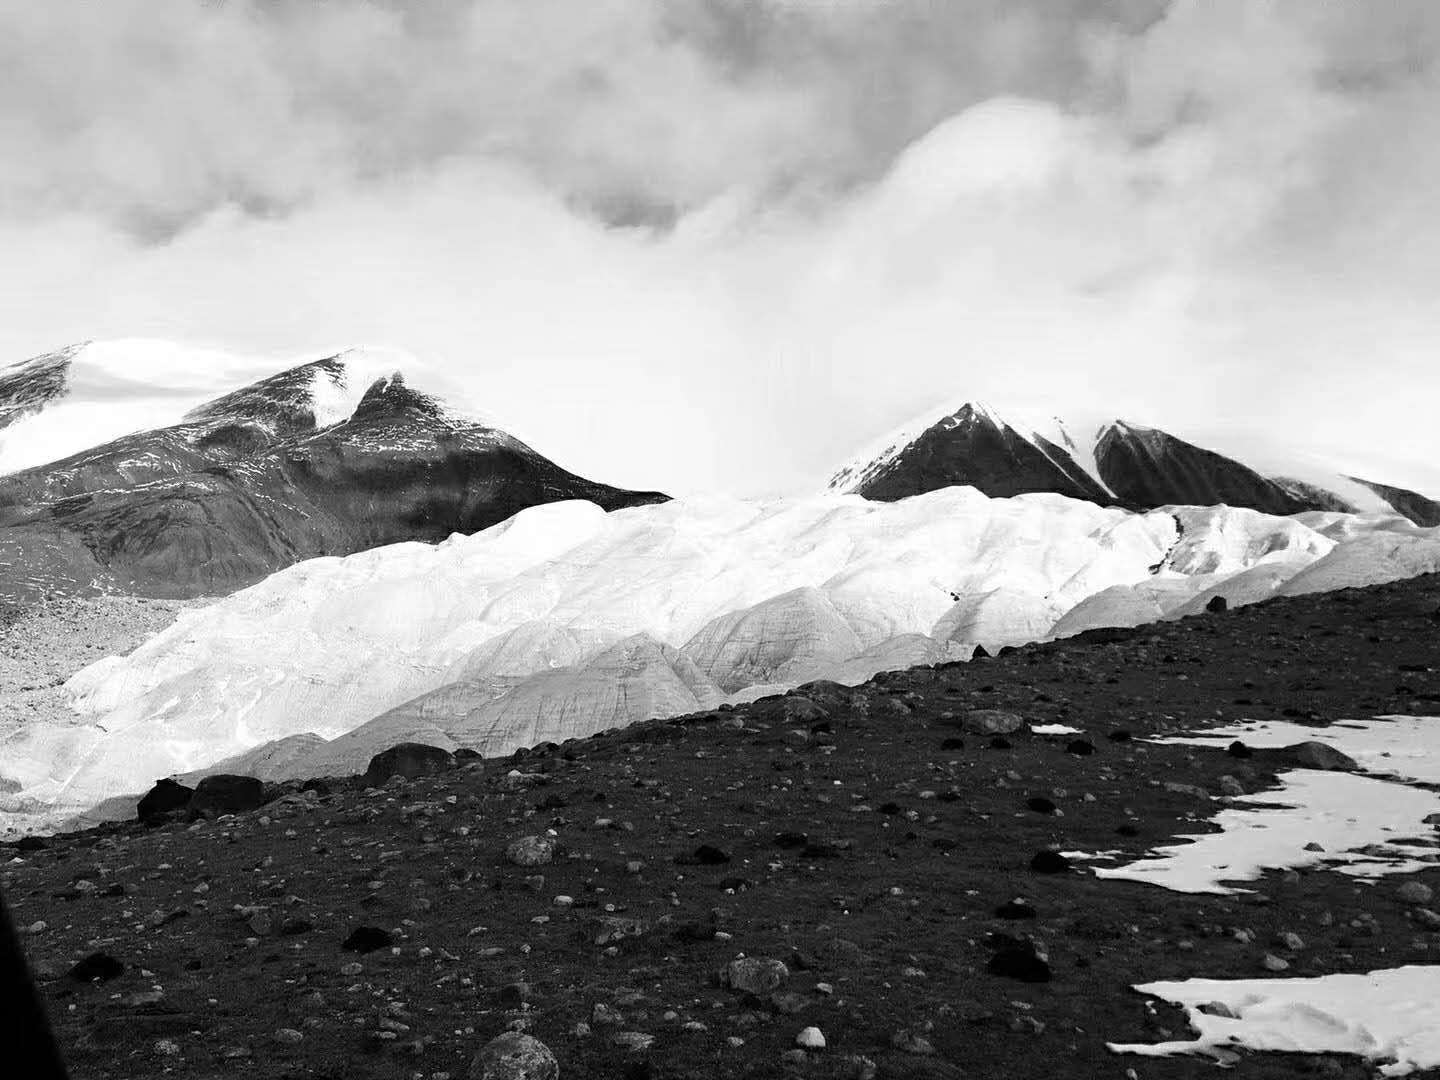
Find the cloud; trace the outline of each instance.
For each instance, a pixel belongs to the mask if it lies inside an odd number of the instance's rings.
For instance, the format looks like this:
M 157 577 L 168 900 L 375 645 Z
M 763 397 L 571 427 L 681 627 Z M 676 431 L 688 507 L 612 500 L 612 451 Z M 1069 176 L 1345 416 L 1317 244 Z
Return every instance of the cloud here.
M 1425 0 L 1363 3 L 990 0 L 439 0 L 435 3 L 113 0 L 106 4 L 0 2 L 0 131 L 13 148 L 0 163 L 0 353 L 13 359 L 83 337 L 157 335 L 285 356 L 355 341 L 389 342 L 429 357 L 461 391 L 567 465 L 616 483 L 765 492 L 811 485 L 859 442 L 939 399 L 976 396 L 1104 407 L 1201 435 L 1269 428 L 1279 440 L 1334 449 L 1350 468 L 1440 490 L 1440 474 L 1409 462 L 1440 459 L 1427 408 L 1440 389 L 1430 358 L 1440 325 L 1427 294 L 1440 253 L 1433 229 L 1440 189 L 1435 72 L 1440 16 Z

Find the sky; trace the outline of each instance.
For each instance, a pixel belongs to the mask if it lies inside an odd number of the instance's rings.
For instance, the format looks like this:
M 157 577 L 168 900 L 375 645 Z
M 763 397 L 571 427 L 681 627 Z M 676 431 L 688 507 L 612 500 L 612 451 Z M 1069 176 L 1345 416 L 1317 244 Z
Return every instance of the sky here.
M 414 352 L 436 382 L 574 471 L 628 487 L 766 494 L 813 490 L 858 447 L 931 407 L 973 399 L 1150 422 L 1225 448 L 1284 446 L 1328 455 L 1346 470 L 1440 494 L 1440 303 L 1440 6 L 1426 0 L 227 0 L 0 0 L 0 365 L 84 339 L 150 337 L 275 361 L 366 342 Z

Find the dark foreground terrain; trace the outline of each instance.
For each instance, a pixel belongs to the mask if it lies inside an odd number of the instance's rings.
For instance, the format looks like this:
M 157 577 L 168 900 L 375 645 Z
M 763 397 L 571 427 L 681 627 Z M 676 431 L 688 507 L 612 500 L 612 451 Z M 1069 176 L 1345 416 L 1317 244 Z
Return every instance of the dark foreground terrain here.
M 1440 961 L 1440 938 L 1394 896 L 1400 880 L 1440 887 L 1440 869 L 1371 885 L 1324 870 L 1271 874 L 1246 896 L 1186 896 L 1142 884 L 1100 881 L 1082 867 L 1042 874 L 1031 863 L 1042 849 L 1145 851 L 1224 805 L 1205 794 L 1266 787 L 1285 755 L 1154 746 L 1123 738 L 1254 716 L 1316 723 L 1395 712 L 1440 715 L 1440 579 L 1275 602 L 1134 631 L 1103 631 L 964 665 L 890 673 L 851 691 L 827 683 L 737 709 L 669 720 L 369 788 L 362 780 L 328 781 L 241 815 L 109 827 L 5 850 L 1 876 L 75 1077 L 467 1077 L 475 1053 L 500 1032 L 521 1027 L 553 1050 L 563 1077 L 1177 1078 L 1215 1075 L 1210 1060 L 1115 1057 L 1104 1044 L 1184 1036 L 1184 1016 L 1131 991 L 1132 983 L 1195 976 L 1264 976 L 1267 953 L 1300 976 Z M 1252 1054 L 1234 1067 L 1235 1077 L 1366 1077 L 1375 1067 L 1356 1059 Z M 1094 750 L 1022 731 L 998 743 L 969 729 L 979 708 L 1081 727 Z M 797 1034 L 813 1026 L 826 1048 L 798 1050 Z M 784 963 L 737 965 L 728 986 L 717 975 L 740 956 Z

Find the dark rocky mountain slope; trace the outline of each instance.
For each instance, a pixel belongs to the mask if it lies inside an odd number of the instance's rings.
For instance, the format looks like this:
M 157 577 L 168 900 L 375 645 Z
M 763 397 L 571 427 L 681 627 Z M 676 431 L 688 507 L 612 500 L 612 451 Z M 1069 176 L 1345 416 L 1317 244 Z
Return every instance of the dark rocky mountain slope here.
M 0 477 L 0 597 L 21 598 L 52 592 L 76 594 L 111 591 L 175 598 L 227 593 L 306 557 L 346 554 L 402 540 L 439 541 L 453 533 L 484 529 L 531 505 L 563 499 L 588 499 L 608 509 L 661 501 L 663 494 L 620 490 L 569 473 L 505 432 L 455 415 L 437 399 L 409 388 L 400 374 L 375 381 L 346 420 L 323 427 L 318 424 L 312 388 L 344 380 L 344 363 L 337 357 L 296 367 L 200 406 L 179 425 L 138 433 L 49 464 Z
M 1330 483 L 1263 474 L 1242 461 L 1194 444 L 1162 430 L 1118 420 L 1071 428 L 1058 418 L 1045 417 L 1037 424 L 1014 421 L 983 405 L 969 403 L 935 421 L 914 425 L 834 473 L 828 488 L 886 502 L 953 485 L 969 485 L 995 498 L 1044 491 L 1140 511 L 1167 505 L 1230 505 L 1282 516 L 1312 510 L 1354 512 L 1364 509 L 1354 497 L 1370 492 L 1373 507 L 1387 508 L 1425 527 L 1440 523 L 1440 503 L 1403 488 L 1336 475 Z

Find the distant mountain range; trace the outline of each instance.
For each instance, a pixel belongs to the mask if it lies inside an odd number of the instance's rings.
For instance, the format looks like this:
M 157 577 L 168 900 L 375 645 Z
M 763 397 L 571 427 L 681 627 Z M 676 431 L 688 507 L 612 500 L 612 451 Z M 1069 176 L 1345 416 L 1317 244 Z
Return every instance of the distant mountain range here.
M 1165 431 L 1120 420 L 1080 425 L 1042 416 L 1038 421 L 1006 416 L 980 403 L 967 403 L 956 409 L 909 426 L 879 442 L 833 474 L 829 490 L 887 502 L 954 485 L 970 485 L 995 498 L 1042 491 L 1140 511 L 1171 505 L 1230 505 L 1277 515 L 1321 511 L 1397 513 L 1424 527 L 1440 525 L 1440 503 L 1410 490 L 1346 475 L 1305 476 L 1266 475 L 1235 458 L 1192 444 Z
M 664 501 L 663 493 L 625 491 L 571 474 L 512 436 L 411 387 L 400 370 L 374 377 L 374 358 L 356 350 L 295 366 L 188 409 L 177 422 L 122 436 L 47 463 L 0 476 L 0 597 L 20 598 L 56 591 L 74 594 L 109 591 L 178 598 L 226 594 L 306 557 L 343 555 L 402 540 L 434 541 L 487 528 L 530 506 L 565 499 L 585 499 L 608 509 Z M 0 370 L 0 436 L 22 438 L 52 411 L 66 408 L 69 388 L 98 374 L 86 369 L 87 348 L 78 345 Z

